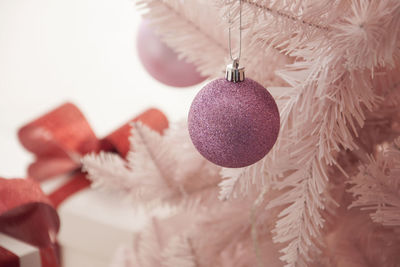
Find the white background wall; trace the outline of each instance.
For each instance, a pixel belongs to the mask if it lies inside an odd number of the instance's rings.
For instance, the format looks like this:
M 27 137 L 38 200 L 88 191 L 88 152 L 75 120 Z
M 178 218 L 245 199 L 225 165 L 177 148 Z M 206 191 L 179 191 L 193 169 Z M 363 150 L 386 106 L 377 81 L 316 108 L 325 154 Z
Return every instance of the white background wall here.
M 154 106 L 164 111 L 172 122 L 186 117 L 191 101 L 201 85 L 192 88 L 178 89 L 165 86 L 152 79 L 141 66 L 136 53 L 136 34 L 140 19 L 134 0 L 0 0 L 0 176 L 9 177 L 24 177 L 27 164 L 31 161 L 31 156 L 19 145 L 16 133 L 21 125 L 66 101 L 70 101 L 78 105 L 86 116 L 98 136 L 103 136 L 147 107 Z

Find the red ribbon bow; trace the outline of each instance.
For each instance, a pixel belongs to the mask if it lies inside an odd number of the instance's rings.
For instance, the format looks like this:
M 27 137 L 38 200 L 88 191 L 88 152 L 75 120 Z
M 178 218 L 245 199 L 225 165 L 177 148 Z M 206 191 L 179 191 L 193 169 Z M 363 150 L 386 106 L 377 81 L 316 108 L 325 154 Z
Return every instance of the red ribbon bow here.
M 111 151 L 119 153 L 124 158 L 130 149 L 129 137 L 130 135 L 130 123 L 133 121 L 140 121 L 154 130 L 161 132 L 168 127 L 168 120 L 162 112 L 156 109 L 150 109 L 141 114 L 104 138 L 102 139 L 97 139 L 86 119 L 75 105 L 67 103 L 24 126 L 20 129 L 18 134 L 20 141 L 25 148 L 35 154 L 37 160 L 31 164 L 28 169 L 28 176 L 36 180 L 41 181 L 67 173 L 74 173 L 74 178 L 69 182 L 54 192 L 49 196 L 53 203 L 56 207 L 68 196 L 90 185 L 90 181 L 85 178 L 85 174 L 80 172 L 81 168 L 80 158 L 87 153 L 103 151 Z
M 33 179 L 0 179 L 0 231 L 33 245 L 41 248 L 41 255 L 43 266 L 50 267 L 59 266 L 55 248 L 55 237 L 59 229 L 60 223 L 57 213 L 53 206 L 57 207 L 65 198 L 78 191 L 89 186 L 90 182 L 81 171 L 80 158 L 87 153 L 103 151 L 110 151 L 118 153 L 124 158 L 130 149 L 129 138 L 131 121 L 140 121 L 154 130 L 161 132 L 168 127 L 168 120 L 161 111 L 154 109 L 149 109 L 107 136 L 102 139 L 97 139 L 84 116 L 77 107 L 70 103 L 66 103 L 21 128 L 18 133 L 20 141 L 24 147 L 36 155 L 36 160 L 28 167 L 28 177 Z M 66 184 L 51 194 L 48 199 L 35 181 L 41 181 L 69 173 L 73 174 L 73 178 Z M 0 250 L 0 264 L 2 256 L 7 257 L 11 253 Z

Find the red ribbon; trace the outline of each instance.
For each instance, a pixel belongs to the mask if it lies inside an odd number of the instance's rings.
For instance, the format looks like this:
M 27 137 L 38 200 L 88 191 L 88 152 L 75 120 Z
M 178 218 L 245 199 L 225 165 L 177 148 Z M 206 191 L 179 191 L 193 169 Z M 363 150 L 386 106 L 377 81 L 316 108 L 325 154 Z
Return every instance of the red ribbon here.
M 18 256 L 13 253 L 12 252 L 7 250 L 4 248 L 0 247 L 0 266 L 15 267 L 19 267 L 19 260 Z
M 130 135 L 130 123 L 133 121 L 139 121 L 160 133 L 168 127 L 168 120 L 162 112 L 156 109 L 150 109 L 141 114 L 104 138 L 102 139 L 97 139 L 89 124 L 77 107 L 70 103 L 67 103 L 24 126 L 20 129 L 18 134 L 20 141 L 25 148 L 35 154 L 36 160 L 28 167 L 28 176 L 38 181 L 41 181 L 61 175 L 70 173 L 74 175 L 73 179 L 68 183 L 54 192 L 49 196 L 53 203 L 56 207 L 66 198 L 72 194 L 90 185 L 84 174 L 80 172 L 81 168 L 80 158 L 87 153 L 103 151 L 110 151 L 118 153 L 124 158 L 130 149 L 129 137 Z
M 59 218 L 49 199 L 45 195 L 35 181 L 28 179 L 6 179 L 0 178 L 0 231 L 39 248 L 40 247 L 43 266 L 50 267 L 55 267 L 59 265 L 55 243 L 55 237 L 59 229 L 60 223 Z M 15 264 L 15 255 L 2 249 L 0 263 L 7 262 Z

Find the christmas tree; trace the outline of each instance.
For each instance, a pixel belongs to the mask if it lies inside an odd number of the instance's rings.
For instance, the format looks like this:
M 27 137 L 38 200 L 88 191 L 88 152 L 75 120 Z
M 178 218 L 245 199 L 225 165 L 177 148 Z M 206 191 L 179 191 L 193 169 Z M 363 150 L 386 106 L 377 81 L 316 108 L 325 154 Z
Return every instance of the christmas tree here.
M 115 265 L 128 267 L 175 266 L 400 266 L 400 24 L 400 2 L 396 0 L 353 0 L 349 1 L 305 0 L 242 0 L 241 5 L 235 0 L 204 1 L 198 0 L 142 0 L 138 3 L 145 19 L 149 21 L 166 44 L 195 65 L 202 74 L 211 78 L 223 76 L 224 67 L 229 63 L 228 28 L 239 27 L 239 14 L 242 13 L 242 51 L 241 64 L 246 66 L 247 76 L 259 82 L 271 92 L 279 107 L 281 126 L 277 142 L 268 155 L 253 165 L 237 169 L 222 168 L 207 161 L 195 149 L 189 137 L 186 122 L 175 123 L 162 136 L 140 124 L 132 124 L 132 147 L 126 161 L 113 153 L 103 153 L 84 157 L 84 166 L 95 186 L 125 194 L 133 199 L 133 203 L 144 204 L 151 208 L 161 205 L 171 206 L 171 216 L 162 219 L 153 218 L 150 225 L 137 235 L 135 243 L 121 251 Z M 238 36 L 232 35 L 233 43 L 238 43 Z

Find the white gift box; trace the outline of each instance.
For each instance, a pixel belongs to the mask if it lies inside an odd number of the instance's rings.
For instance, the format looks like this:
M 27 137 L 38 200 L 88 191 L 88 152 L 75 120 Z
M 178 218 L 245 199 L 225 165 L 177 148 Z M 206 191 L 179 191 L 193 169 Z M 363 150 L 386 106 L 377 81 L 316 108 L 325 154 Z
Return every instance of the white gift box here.
M 19 267 L 41 267 L 41 263 L 40 252 L 39 248 L 33 246 L 22 241 L 2 233 L 0 233 L 0 247 L 1 247 L 9 251 L 18 256 L 19 260 Z M 3 266 L 1 262 L 0 261 L 0 266 Z
M 63 267 L 76 267 L 93 266 L 104 267 L 109 266 L 111 260 L 117 248 L 121 245 L 126 245 L 133 244 L 134 235 L 142 228 L 146 220 L 144 214 L 125 202 L 118 196 L 96 191 L 92 189 L 86 189 L 73 195 L 66 200 L 59 206 L 58 210 L 61 221 L 61 226 L 58 238 L 59 243 L 61 247 Z
M 139 231 L 147 221 L 143 211 L 134 207 L 120 196 L 113 194 L 98 191 L 91 188 L 86 188 L 70 196 L 60 204 L 57 210 L 61 221 L 60 231 L 58 235 L 58 240 L 61 250 L 61 257 L 62 267 L 105 267 L 109 266 L 116 250 L 121 245 L 128 245 L 132 243 L 135 233 Z M 42 184 L 42 188 L 46 193 L 50 193 L 70 179 L 71 178 L 61 177 Z
M 58 208 L 59 217 L 61 222 L 60 231 L 58 235 L 58 242 L 61 248 L 61 257 L 62 267 L 108 267 L 113 259 L 116 251 L 120 246 L 133 245 L 134 235 L 142 229 L 148 220 L 149 216 L 141 209 L 134 207 L 133 203 L 129 203 L 124 196 L 99 191 L 91 188 L 87 188 L 76 193 L 64 200 Z M 63 177 L 42 184 L 43 190 L 47 193 L 51 192 L 70 179 Z M 156 210 L 157 216 L 163 216 L 163 214 L 168 214 L 168 210 Z

